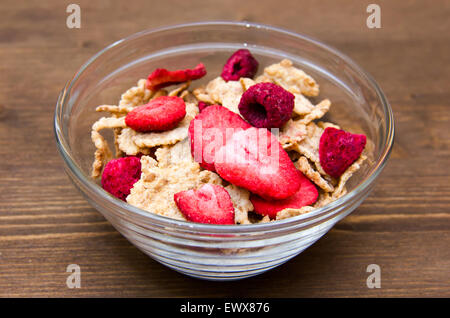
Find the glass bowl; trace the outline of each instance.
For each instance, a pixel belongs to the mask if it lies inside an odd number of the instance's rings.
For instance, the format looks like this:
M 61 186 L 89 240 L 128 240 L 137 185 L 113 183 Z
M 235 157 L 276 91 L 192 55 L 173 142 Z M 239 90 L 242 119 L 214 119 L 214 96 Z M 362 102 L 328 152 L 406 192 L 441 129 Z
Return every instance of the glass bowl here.
M 393 144 L 394 124 L 392 111 L 382 91 L 371 77 L 346 56 L 332 48 L 308 37 L 265 25 L 250 23 L 220 22 L 201 22 L 143 31 L 116 42 L 101 51 L 84 64 L 62 90 L 56 105 L 54 123 L 57 145 L 65 164 L 65 170 L 73 182 L 89 202 L 123 235 L 133 244 L 155 260 L 177 271 L 193 277 L 211 280 L 234 280 L 256 275 L 280 265 L 303 251 L 331 229 L 333 225 L 353 211 L 368 196 L 385 164 Z M 368 138 L 369 158 L 348 185 L 348 193 L 334 202 L 308 213 L 287 219 L 266 223 L 246 225 L 210 225 L 174 220 L 139 209 L 108 194 L 89 175 L 95 149 L 90 139 L 91 126 L 101 115 L 94 110 L 96 106 L 102 104 L 117 104 L 121 94 L 158 67 L 173 69 L 193 67 L 200 62 L 204 63 L 208 72 L 206 77 L 194 83 L 200 85 L 219 75 L 224 63 L 231 53 L 240 48 L 248 48 L 260 63 L 260 68 L 287 58 L 314 77 L 321 87 L 319 98 L 329 98 L 333 104 L 326 118 L 355 133 L 364 133 Z

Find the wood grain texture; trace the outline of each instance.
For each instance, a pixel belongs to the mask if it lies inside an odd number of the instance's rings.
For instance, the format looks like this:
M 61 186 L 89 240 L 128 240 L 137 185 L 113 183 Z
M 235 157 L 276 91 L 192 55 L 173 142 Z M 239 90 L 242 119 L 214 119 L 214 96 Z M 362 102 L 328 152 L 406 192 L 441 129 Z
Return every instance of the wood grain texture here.
M 191 1 L 76 1 L 82 9 L 82 28 L 76 31 L 65 27 L 67 1 L 20 1 L 2 0 L 0 4 L 0 234 L 0 297 L 75 297 L 84 296 L 129 297 L 384 297 L 450 296 L 450 90 L 450 3 L 446 1 L 376 1 L 382 7 L 382 29 L 366 28 L 366 6 L 373 1 L 273 1 L 267 0 Z M 396 121 L 396 143 L 390 160 L 373 193 L 354 213 L 340 222 L 316 244 L 287 263 L 262 275 L 236 282 L 218 283 L 197 280 L 183 276 L 155 262 L 134 247 L 82 198 L 65 175 L 54 141 L 52 124 L 54 107 L 59 91 L 81 64 L 103 47 L 123 37 L 143 29 L 184 22 L 216 19 L 261 22 L 311 35 L 343 51 L 374 76 L 385 92 L 394 110 Z M 82 289 L 66 288 L 66 266 L 73 263 L 80 265 L 82 270 Z M 380 265 L 382 272 L 382 289 L 368 289 L 366 267 L 372 263 Z

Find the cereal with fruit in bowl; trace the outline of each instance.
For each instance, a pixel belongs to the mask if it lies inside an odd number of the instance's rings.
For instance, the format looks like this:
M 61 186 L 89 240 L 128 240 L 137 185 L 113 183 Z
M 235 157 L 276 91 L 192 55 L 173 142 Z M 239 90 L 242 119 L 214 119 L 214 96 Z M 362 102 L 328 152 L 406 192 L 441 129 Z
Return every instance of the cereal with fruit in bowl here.
M 136 85 L 122 94 L 118 105 L 100 105 L 95 110 L 111 114 L 93 123 L 91 137 L 96 149 L 92 169 L 92 178 L 100 178 L 102 187 L 112 195 L 150 213 L 185 221 L 213 224 L 247 224 L 276 221 L 306 213 L 323 206 L 346 194 L 346 182 L 361 166 L 365 158 L 366 136 L 341 129 L 337 124 L 322 119 L 331 107 L 331 100 L 324 99 L 315 104 L 311 100 L 319 95 L 319 85 L 313 78 L 286 59 L 265 67 L 258 77 L 259 64 L 248 49 L 239 49 L 226 61 L 221 74 L 205 85 L 194 86 L 195 81 L 207 75 L 206 67 L 201 63 L 190 69 L 176 70 L 156 69 L 145 79 L 140 79 Z M 114 133 L 114 152 L 100 133 L 101 129 L 112 129 Z

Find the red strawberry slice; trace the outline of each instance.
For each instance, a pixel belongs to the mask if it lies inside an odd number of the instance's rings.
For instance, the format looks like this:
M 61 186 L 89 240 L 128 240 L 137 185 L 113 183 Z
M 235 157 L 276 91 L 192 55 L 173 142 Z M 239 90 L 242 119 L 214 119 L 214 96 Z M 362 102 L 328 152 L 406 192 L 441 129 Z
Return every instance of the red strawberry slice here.
M 320 138 L 319 151 L 320 163 L 326 173 L 335 178 L 339 178 L 351 164 L 359 158 L 366 144 L 366 136 L 361 134 L 354 134 L 338 129 L 331 127 L 327 127 Z
M 175 96 L 162 96 L 152 100 L 146 104 L 135 108 L 127 114 L 125 121 L 126 125 L 136 131 L 142 132 L 161 131 L 170 130 L 177 126 L 180 121 L 186 116 L 186 106 L 183 99 Z
M 262 215 L 268 215 L 271 219 L 275 219 L 278 212 L 284 209 L 289 208 L 298 209 L 304 206 L 310 205 L 316 202 L 318 197 L 318 191 L 314 184 L 310 180 L 304 176 L 302 172 L 298 171 L 300 177 L 301 183 L 300 189 L 293 195 L 286 199 L 280 200 L 272 200 L 268 201 L 254 194 L 251 194 L 250 199 L 254 207 L 254 211 Z
M 150 90 L 156 91 L 164 87 L 172 85 L 177 84 L 191 80 L 195 80 L 200 78 L 206 75 L 206 69 L 204 65 L 200 63 L 193 69 L 189 69 L 170 71 L 166 69 L 159 68 L 154 71 L 149 75 L 146 83 L 146 87 Z
M 296 193 L 299 189 L 301 185 L 301 179 L 296 168 L 294 166 L 287 153 L 282 147 L 275 136 L 266 129 L 252 127 L 243 131 L 235 133 L 215 155 L 215 167 L 218 174 L 224 179 L 235 185 L 245 188 L 254 193 L 266 199 L 284 199 Z
M 220 105 L 212 105 L 203 109 L 201 113 L 196 116 L 190 123 L 189 129 L 189 133 L 191 144 L 191 151 L 195 161 L 199 162 L 202 168 L 212 171 L 215 171 L 214 162 L 215 153 L 223 146 L 228 138 L 236 131 L 249 128 L 252 126 L 246 122 L 237 114 Z
M 234 208 L 229 194 L 222 186 L 210 184 L 206 184 L 196 190 L 181 191 L 174 195 L 174 199 L 177 206 L 183 214 L 189 221 L 212 224 L 235 224 L 234 219 Z

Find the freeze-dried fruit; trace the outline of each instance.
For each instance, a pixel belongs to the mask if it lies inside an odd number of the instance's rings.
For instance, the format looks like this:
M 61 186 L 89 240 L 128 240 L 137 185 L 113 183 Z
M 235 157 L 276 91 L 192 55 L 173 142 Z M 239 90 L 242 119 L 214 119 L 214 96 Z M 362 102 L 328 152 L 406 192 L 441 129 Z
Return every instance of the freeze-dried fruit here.
M 190 122 L 189 129 L 189 134 L 191 142 L 191 151 L 195 161 L 199 162 L 202 168 L 212 171 L 215 171 L 214 164 L 215 153 L 220 149 L 231 136 L 235 130 L 240 130 L 252 127 L 237 114 L 220 105 L 211 105 L 205 109 Z
M 134 184 L 140 179 L 141 171 L 141 165 L 140 158 L 135 156 L 125 157 L 111 160 L 106 164 L 102 174 L 101 182 L 103 189 L 120 199 L 125 201 L 125 200 Z
M 233 184 L 244 188 L 266 199 L 284 199 L 296 193 L 300 187 L 301 183 L 300 177 L 297 170 L 294 166 L 287 153 L 282 147 L 275 136 L 266 129 L 252 127 L 247 129 L 233 134 L 231 139 L 227 139 L 226 144 L 216 152 L 214 165 L 217 172 L 222 178 Z
M 205 102 L 201 101 L 199 101 L 198 104 L 199 112 L 202 112 L 205 108 L 209 106 L 209 104 Z
M 320 163 L 326 173 L 335 178 L 339 178 L 351 164 L 359 158 L 366 144 L 366 136 L 361 134 L 355 134 L 331 127 L 327 127 L 324 131 L 320 139 L 319 149 Z
M 146 88 L 150 90 L 155 91 L 167 86 L 198 79 L 206 75 L 206 67 L 201 63 L 192 69 L 188 69 L 172 71 L 166 70 L 168 69 L 159 68 L 154 71 L 148 76 L 146 84 Z
M 182 98 L 175 96 L 161 96 L 144 105 L 136 107 L 126 115 L 125 120 L 126 125 L 136 131 L 140 132 L 163 131 L 170 130 L 177 126 L 179 122 L 183 119 L 186 114 L 186 106 L 184 101 Z
M 252 86 L 246 91 L 242 95 L 238 108 L 241 115 L 252 125 L 259 128 L 280 128 L 291 118 L 294 105 L 294 95 L 284 89 L 280 86 L 272 83 L 260 83 Z
M 319 86 L 312 77 L 296 67 L 288 59 L 266 67 L 262 75 L 255 77 L 258 63 L 247 50 L 238 50 L 228 61 L 223 70 L 223 74 L 200 86 L 189 87 L 192 81 L 205 75 L 207 71 L 202 63 L 191 69 L 173 71 L 158 69 L 122 94 L 118 105 L 99 105 L 95 111 L 111 113 L 111 117 L 103 117 L 93 124 L 91 137 L 95 147 L 95 160 L 92 166 L 92 178 L 102 176 L 101 184 L 110 193 L 136 207 L 155 214 L 179 220 L 223 224 L 253 224 L 280 220 L 310 212 L 340 198 L 347 193 L 346 182 L 360 168 L 367 155 L 359 150 L 370 153 L 373 149 L 363 135 L 351 135 L 342 137 L 342 133 L 326 129 L 341 129 L 337 124 L 320 120 L 330 110 L 331 100 L 323 99 L 318 105 L 307 97 L 319 95 Z M 183 116 L 177 107 L 166 109 L 144 109 L 148 104 L 157 103 L 161 100 L 170 101 L 172 97 L 177 106 L 184 102 Z M 112 130 L 116 151 L 114 160 L 106 140 L 98 131 L 108 128 Z M 221 212 L 225 201 L 226 213 Z M 179 83 L 170 89 L 164 87 Z M 329 155 L 324 161 L 323 154 Z
M 275 219 L 279 211 L 289 208 L 295 209 L 299 209 L 305 206 L 308 206 L 312 204 L 317 201 L 318 195 L 318 191 L 314 184 L 299 171 L 300 181 L 301 186 L 297 192 L 291 196 L 283 200 L 266 200 L 254 194 L 250 195 L 250 200 L 254 207 L 254 211 L 259 214 L 264 215 L 268 215 L 271 219 Z
M 132 137 L 132 141 L 140 148 L 146 148 L 158 146 L 163 145 L 169 145 L 174 144 L 188 136 L 188 128 L 191 121 L 198 113 L 198 108 L 196 104 L 186 103 L 186 115 L 180 123 L 173 129 L 161 132 L 154 132 L 142 133 L 138 132 Z
M 215 224 L 234 224 L 234 210 L 233 203 L 228 192 L 220 185 L 206 184 L 197 189 L 193 189 L 179 192 L 174 195 L 175 202 L 180 211 L 183 213 L 187 220 L 200 223 Z
M 247 49 L 239 49 L 231 55 L 225 64 L 222 71 L 221 76 L 225 81 L 236 81 L 243 77 L 249 78 L 253 78 L 257 71 L 259 63 Z

